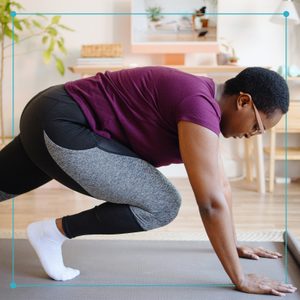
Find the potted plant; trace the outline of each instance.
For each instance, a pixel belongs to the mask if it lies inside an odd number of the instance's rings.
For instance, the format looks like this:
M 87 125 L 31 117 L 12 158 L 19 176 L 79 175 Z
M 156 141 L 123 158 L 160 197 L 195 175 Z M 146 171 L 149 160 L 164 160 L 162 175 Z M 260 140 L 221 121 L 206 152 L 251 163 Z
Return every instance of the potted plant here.
M 235 49 L 232 47 L 231 50 L 231 56 L 229 56 L 229 61 L 231 64 L 235 64 L 238 63 L 239 58 L 237 57 Z
M 161 7 L 156 6 L 154 7 L 148 7 L 146 10 L 147 13 L 148 11 L 149 26 L 151 30 L 156 31 L 156 27 L 159 25 L 160 21 L 160 20 L 164 17 L 160 15 L 161 13 Z
M 6 50 L 10 49 L 13 43 L 9 44 L 5 43 L 7 39 L 12 39 L 14 35 L 14 42 L 17 44 L 34 37 L 41 37 L 41 42 L 45 51 L 41 51 L 44 63 L 48 64 L 54 59 L 57 71 L 62 75 L 64 75 L 65 69 L 63 61 L 56 52 L 56 49 L 66 56 L 67 51 L 64 45 L 64 38 L 59 34 L 60 29 L 73 31 L 74 30 L 64 25 L 60 22 L 61 18 L 60 16 L 53 16 L 49 22 L 48 18 L 40 14 L 35 17 L 20 18 L 16 16 L 11 15 L 13 11 L 18 11 L 24 9 L 22 5 L 14 1 L 6 0 L 0 0 L 0 46 L 1 50 L 0 59 L 0 127 L 1 129 L 0 136 L 2 144 L 5 144 L 4 133 L 4 116 L 2 106 L 3 108 L 3 81 L 5 76 L 4 69 L 5 59 L 11 55 L 6 55 Z M 14 33 L 12 30 L 12 25 L 14 22 Z M 17 53 L 16 55 L 21 55 Z
M 200 10 L 200 12 L 204 13 L 203 14 L 200 18 L 201 22 L 203 27 L 206 28 L 208 27 L 209 20 L 205 14 L 206 12 L 206 6 L 203 6 Z
M 161 13 L 161 7 L 156 6 L 154 7 L 148 7 L 146 10 L 147 14 L 148 12 L 148 17 L 150 20 L 150 22 L 157 22 L 159 21 L 164 17 L 160 15 Z
M 192 20 L 193 28 L 194 30 L 198 30 L 202 28 L 203 27 L 208 27 L 208 19 L 205 15 L 206 10 L 206 6 L 204 6 L 199 9 L 196 9 L 193 15 L 192 16 Z

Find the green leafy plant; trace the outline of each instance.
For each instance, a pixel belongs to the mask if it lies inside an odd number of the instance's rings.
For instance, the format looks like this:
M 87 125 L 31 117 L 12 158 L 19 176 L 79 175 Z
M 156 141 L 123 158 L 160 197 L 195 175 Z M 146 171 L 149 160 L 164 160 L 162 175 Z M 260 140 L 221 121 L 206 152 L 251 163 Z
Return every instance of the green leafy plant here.
M 155 22 L 160 21 L 163 17 L 159 14 L 161 14 L 161 7 L 155 6 L 157 7 L 148 7 L 146 10 L 147 13 L 149 14 L 148 17 L 150 20 L 150 21 Z
M 0 107 L 1 129 L 1 139 L 4 144 L 4 134 L 3 105 L 3 90 L 4 68 L 5 59 L 9 56 L 5 56 L 5 50 L 12 47 L 12 43 L 5 45 L 6 40 L 14 38 L 14 42 L 17 44 L 31 38 L 35 38 L 40 37 L 43 48 L 41 51 L 44 63 L 48 64 L 53 60 L 55 64 L 57 71 L 63 76 L 65 72 L 65 67 L 62 59 L 57 52 L 64 55 L 67 55 L 67 51 L 65 47 L 65 42 L 63 37 L 60 33 L 61 30 L 75 31 L 61 23 L 61 16 L 53 16 L 50 20 L 45 16 L 41 14 L 38 14 L 34 17 L 20 18 L 16 16 L 12 17 L 11 15 L 12 11 L 17 11 L 24 10 L 24 7 L 18 2 L 6 0 L 0 0 L 0 46 L 1 50 L 0 63 Z M 14 25 L 14 33 L 13 30 L 13 23 Z

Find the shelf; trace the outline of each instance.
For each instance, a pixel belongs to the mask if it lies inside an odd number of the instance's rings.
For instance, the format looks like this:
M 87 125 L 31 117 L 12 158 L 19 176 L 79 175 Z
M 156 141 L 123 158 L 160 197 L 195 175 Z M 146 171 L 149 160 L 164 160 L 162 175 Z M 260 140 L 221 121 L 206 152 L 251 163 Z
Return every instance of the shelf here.
M 206 65 L 198 66 L 173 65 L 165 65 L 165 66 L 178 69 L 188 73 L 205 73 L 203 74 L 210 73 L 238 73 L 248 67 L 246 66 L 231 65 L 215 66 L 210 65 L 204 66 Z M 88 75 L 94 74 L 98 72 L 103 72 L 107 70 L 116 71 L 132 67 L 128 65 L 75 65 L 68 67 L 71 72 L 76 73 Z

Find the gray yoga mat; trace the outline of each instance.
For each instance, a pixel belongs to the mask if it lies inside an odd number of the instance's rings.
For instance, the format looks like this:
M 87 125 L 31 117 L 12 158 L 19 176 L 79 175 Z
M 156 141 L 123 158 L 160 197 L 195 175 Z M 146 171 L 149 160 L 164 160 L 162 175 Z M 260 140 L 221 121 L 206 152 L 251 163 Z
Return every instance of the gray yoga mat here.
M 0 300 L 45 300 L 56 299 L 73 300 L 98 299 L 117 300 L 156 299 L 160 300 L 195 299 L 223 300 L 248 299 L 279 299 L 275 296 L 253 295 L 239 292 L 230 286 L 221 286 L 231 283 L 215 254 L 209 242 L 201 241 L 158 241 L 114 240 L 69 240 L 64 244 L 63 249 L 65 264 L 81 270 L 80 276 L 71 281 L 57 282 L 47 277 L 28 241 L 24 239 L 15 240 L 15 259 L 14 274 L 17 287 L 13 289 L 10 286 L 12 272 L 11 253 L 11 239 L 0 239 Z M 285 280 L 284 259 L 261 259 L 257 261 L 240 259 L 245 273 L 256 273 L 265 275 L 281 281 Z M 288 281 L 300 289 L 300 270 L 293 257 L 289 252 L 288 257 Z M 248 245 L 261 246 L 284 253 L 284 244 L 279 242 L 244 242 Z M 286 299 L 300 299 L 300 294 L 298 290 L 295 294 L 288 294 Z
M 292 254 L 294 258 L 300 267 L 300 243 L 298 239 L 289 231 L 285 232 L 287 233 L 286 238 L 287 236 L 287 245 L 289 250 Z M 283 238 L 285 241 L 285 233 L 284 231 Z

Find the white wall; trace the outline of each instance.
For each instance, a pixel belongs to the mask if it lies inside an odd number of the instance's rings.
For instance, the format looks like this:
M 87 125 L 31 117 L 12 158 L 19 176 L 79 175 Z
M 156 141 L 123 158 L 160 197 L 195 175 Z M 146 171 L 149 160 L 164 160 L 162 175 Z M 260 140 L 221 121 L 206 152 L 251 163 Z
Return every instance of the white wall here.
M 270 23 L 268 16 L 220 16 L 218 23 L 219 37 L 224 37 L 232 43 L 236 49 L 242 65 L 256 65 L 276 67 L 283 64 L 284 52 L 282 27 Z M 80 54 L 80 48 L 82 44 L 93 43 L 108 43 L 119 42 L 124 45 L 125 63 L 135 63 L 140 65 L 159 64 L 163 61 L 160 55 L 152 55 L 154 56 L 130 54 L 130 16 L 62 16 L 63 23 L 73 28 L 75 32 L 64 32 L 66 44 L 69 54 L 65 61 L 66 66 L 73 65 Z M 18 125 L 20 115 L 26 103 L 37 93 L 48 86 L 61 83 L 79 78 L 79 76 L 67 71 L 65 76 L 61 77 L 55 70 L 54 64 L 48 66 L 44 65 L 41 56 L 41 47 L 38 39 L 32 39 L 15 46 L 15 136 L 19 131 Z M 130 0 L 87 0 L 83 1 L 57 0 L 48 1 L 44 0 L 37 1 L 33 0 L 19 0 L 28 12 L 130 12 Z M 219 11 L 226 12 L 274 12 L 280 0 L 270 0 L 266 1 L 256 0 L 249 1 L 219 0 Z M 226 161 L 225 166 L 228 176 L 233 177 L 242 175 L 243 171 L 242 161 L 243 157 L 243 149 L 241 141 L 232 140 L 223 140 L 223 155 Z M 6 62 L 5 71 L 4 93 L 5 103 L 4 107 L 5 117 L 6 134 L 11 135 L 12 128 L 11 123 L 11 62 L 9 57 Z M 214 62 L 214 57 L 209 55 L 194 54 L 187 57 L 188 64 L 208 64 Z M 182 165 L 162 169 L 166 174 L 171 176 L 185 174 Z M 298 175 L 299 166 L 296 162 L 297 168 L 289 168 L 292 176 Z M 24 55 L 18 55 L 31 49 L 38 50 Z M 278 163 L 277 175 L 283 176 Z M 295 28 L 298 36 L 299 36 L 299 28 Z M 299 58 L 295 63 L 300 64 Z M 298 40 L 298 50 L 300 45 Z M 10 55 L 8 50 L 6 55 Z

